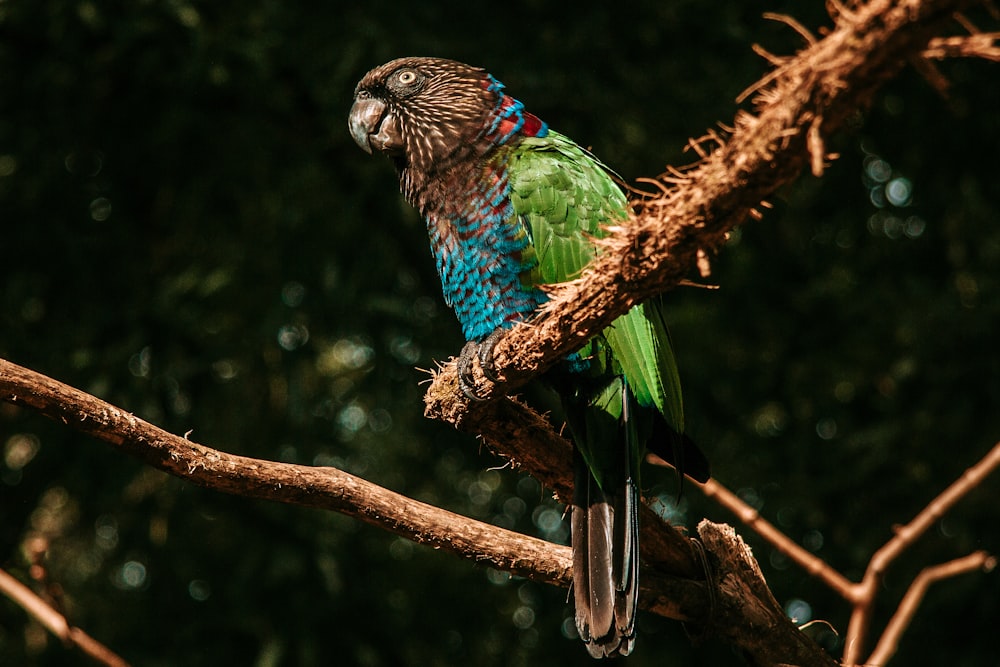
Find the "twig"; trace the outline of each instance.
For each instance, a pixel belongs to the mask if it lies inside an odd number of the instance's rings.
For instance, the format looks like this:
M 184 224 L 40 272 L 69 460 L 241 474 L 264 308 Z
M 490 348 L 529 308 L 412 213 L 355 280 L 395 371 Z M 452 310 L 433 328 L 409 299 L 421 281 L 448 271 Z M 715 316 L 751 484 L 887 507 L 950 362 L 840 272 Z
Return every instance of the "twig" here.
M 962 498 L 978 485 L 1000 465 L 1000 443 L 998 441 L 980 461 L 966 471 L 907 524 L 896 529 L 895 535 L 874 554 L 860 583 L 854 585 L 853 608 L 845 641 L 845 651 L 844 664 L 848 667 L 859 664 L 866 636 L 870 626 L 877 592 L 888 566 L 907 548 L 911 545 Z
M 984 551 L 979 551 L 943 564 L 924 568 L 914 580 L 883 633 L 875 649 L 867 660 L 865 665 L 885 665 L 896 652 L 900 638 L 910 623 L 926 592 L 930 585 L 941 580 L 977 570 L 988 572 L 994 569 L 997 563 L 996 558 Z
M 772 524 L 761 517 L 758 512 L 714 479 L 697 486 L 708 497 L 719 503 L 808 573 L 820 579 L 852 605 L 853 609 L 845 641 L 845 666 L 858 665 L 866 634 L 870 628 L 872 613 L 879 586 L 889 565 L 959 501 L 1000 466 L 1000 441 L 986 455 L 926 506 L 910 523 L 896 529 L 895 535 L 872 556 L 862 582 L 853 583 L 821 559 L 802 548 Z M 995 558 L 984 552 L 977 552 L 947 564 L 927 568 L 916 578 L 881 637 L 874 653 L 864 664 L 883 665 L 893 653 L 899 638 L 911 620 L 928 585 L 947 576 L 979 568 L 989 571 L 995 564 Z
M 992 33 L 978 33 L 966 36 L 938 37 L 931 40 L 922 54 L 923 58 L 941 59 L 959 57 L 969 57 L 980 58 L 1000 63 L 1000 33 L 994 32 Z
M 108 667 L 128 667 L 128 663 L 114 652 L 79 628 L 70 625 L 66 618 L 27 587 L 3 569 L 0 569 L 0 592 L 20 607 L 47 630 L 66 644 L 74 646 L 97 662 Z
M 746 503 L 715 479 L 711 479 L 704 484 L 694 484 L 701 489 L 705 496 L 714 500 L 737 516 L 737 518 L 756 532 L 782 553 L 808 573 L 820 579 L 847 600 L 852 600 L 854 583 L 849 580 L 821 559 L 800 546 L 760 515 L 758 511 Z

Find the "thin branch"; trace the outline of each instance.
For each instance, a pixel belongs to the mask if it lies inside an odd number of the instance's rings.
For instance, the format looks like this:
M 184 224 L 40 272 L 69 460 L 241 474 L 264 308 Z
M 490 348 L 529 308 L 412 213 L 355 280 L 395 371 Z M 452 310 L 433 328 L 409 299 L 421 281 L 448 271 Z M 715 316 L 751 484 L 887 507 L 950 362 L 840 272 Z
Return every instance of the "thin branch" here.
M 70 625 L 66 618 L 26 586 L 4 570 L 0 568 L 0 593 L 22 608 L 27 614 L 64 643 L 75 647 L 95 661 L 108 667 L 128 667 L 128 663 L 114 652 L 79 628 Z
M 741 521 L 757 533 L 783 554 L 808 573 L 818 578 L 848 601 L 852 600 L 854 596 L 853 590 L 856 585 L 820 558 L 800 546 L 776 527 L 761 516 L 757 510 L 750 506 L 716 480 L 711 478 L 706 484 L 697 485 L 706 497 L 714 500 L 734 514 Z
M 896 529 L 894 536 L 873 555 L 861 582 L 855 585 L 854 608 L 848 626 L 844 664 L 848 666 L 859 664 L 867 633 L 870 627 L 877 592 L 888 566 L 958 502 L 1000 466 L 1000 442 L 997 442 L 981 460 L 967 470 L 907 524 Z
M 849 667 L 858 663 L 871 622 L 874 603 L 884 574 L 891 562 L 910 546 L 959 501 L 1000 466 L 1000 443 L 998 441 L 982 459 L 963 473 L 961 477 L 933 500 L 907 525 L 897 528 L 895 536 L 872 556 L 862 582 L 852 582 L 821 559 L 802 548 L 773 525 L 761 517 L 758 512 L 714 479 L 698 486 L 707 497 L 716 501 L 808 573 L 820 579 L 852 605 L 852 613 L 845 641 L 845 665 Z M 995 558 L 984 552 L 978 552 L 948 564 L 925 569 L 911 585 L 910 590 L 901 602 L 890 624 L 883 632 L 875 652 L 864 664 L 883 665 L 894 652 L 899 638 L 911 620 L 928 585 L 947 576 L 979 568 L 989 571 L 995 564 Z
M 941 580 L 977 570 L 989 572 L 996 568 L 997 559 L 984 551 L 978 551 L 963 557 L 938 565 L 924 568 L 914 580 L 883 633 L 875 649 L 865 664 L 870 665 L 885 665 L 896 652 L 901 636 L 908 626 L 931 584 Z
M 789 15 L 771 12 L 764 12 L 763 18 L 783 23 L 795 30 L 809 45 L 816 44 L 816 37 L 797 20 L 793 17 Z
M 1000 33 L 994 32 L 992 33 L 978 33 L 966 36 L 938 37 L 931 40 L 926 48 L 922 53 L 922 57 L 930 59 L 940 59 L 960 57 L 967 57 L 980 58 L 1000 63 Z

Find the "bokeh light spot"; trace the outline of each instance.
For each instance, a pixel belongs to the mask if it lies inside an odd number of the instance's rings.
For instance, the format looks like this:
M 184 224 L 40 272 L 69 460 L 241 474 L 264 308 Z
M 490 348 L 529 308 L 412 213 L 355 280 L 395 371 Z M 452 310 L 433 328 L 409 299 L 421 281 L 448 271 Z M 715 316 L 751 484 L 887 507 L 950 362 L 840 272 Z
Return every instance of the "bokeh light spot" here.
M 785 606 L 785 611 L 788 617 L 795 623 L 800 625 L 811 620 L 812 616 L 812 612 L 811 605 L 800 599 L 790 599 Z

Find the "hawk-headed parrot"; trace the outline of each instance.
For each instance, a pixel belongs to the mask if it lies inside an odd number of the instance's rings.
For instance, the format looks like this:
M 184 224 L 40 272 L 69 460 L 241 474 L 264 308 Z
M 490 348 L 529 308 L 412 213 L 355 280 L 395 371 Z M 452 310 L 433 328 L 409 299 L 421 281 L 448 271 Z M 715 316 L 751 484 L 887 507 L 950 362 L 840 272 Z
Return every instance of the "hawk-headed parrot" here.
M 458 365 L 463 388 L 471 398 L 477 397 L 468 372 L 475 357 L 489 370 L 491 345 L 499 333 L 531 317 L 548 298 L 541 286 L 577 278 L 596 252 L 594 239 L 627 220 L 627 200 L 609 170 L 594 156 L 532 114 L 484 69 L 438 58 L 400 58 L 369 71 L 358 83 L 349 119 L 350 133 L 362 150 L 386 154 L 396 168 L 404 197 L 424 218 L 446 302 L 454 309 L 467 341 Z M 559 394 L 574 443 L 574 495 L 570 517 L 576 626 L 592 657 L 627 655 L 634 645 L 639 563 L 638 538 L 639 465 L 647 446 L 698 481 L 708 479 L 708 462 L 686 436 L 678 372 L 659 298 L 634 307 L 545 376 Z

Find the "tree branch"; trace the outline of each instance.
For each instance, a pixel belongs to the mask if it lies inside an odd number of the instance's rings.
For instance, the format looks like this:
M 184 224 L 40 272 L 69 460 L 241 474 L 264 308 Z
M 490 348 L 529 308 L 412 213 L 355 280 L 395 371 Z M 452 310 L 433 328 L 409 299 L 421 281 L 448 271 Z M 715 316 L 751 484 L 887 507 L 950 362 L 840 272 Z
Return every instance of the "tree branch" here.
M 1000 441 L 985 456 L 925 507 L 909 524 L 896 528 L 894 536 L 873 555 L 861 583 L 852 582 L 821 559 L 802 548 L 716 480 L 698 486 L 704 494 L 732 512 L 742 521 L 808 573 L 819 578 L 853 607 L 845 644 L 845 666 L 857 665 L 864 647 L 865 637 L 870 628 L 875 601 L 887 567 L 958 502 L 1000 466 Z M 925 568 L 914 581 L 882 635 L 874 652 L 864 664 L 883 665 L 894 654 L 899 638 L 911 620 L 928 586 L 935 581 L 975 569 L 992 570 L 996 562 L 995 558 L 983 550 L 947 564 Z
M 0 400 L 29 408 L 70 427 L 97 438 L 151 466 L 202 487 L 236 495 L 340 512 L 413 540 L 516 574 L 565 587 L 570 583 L 570 560 L 569 549 L 464 517 L 412 499 L 330 467 L 314 467 L 261 460 L 225 453 L 167 432 L 100 399 L 28 369 L 0 359 Z
M 570 549 L 495 527 L 421 503 L 330 467 L 311 467 L 242 457 L 215 450 L 167 432 L 93 396 L 22 367 L 0 359 L 0 400 L 33 410 L 101 440 L 151 466 L 202 487 L 236 495 L 336 511 L 414 540 L 509 572 L 562 587 L 570 585 Z M 654 538 L 641 546 L 650 557 L 642 578 L 641 605 L 655 613 L 710 629 L 749 653 L 759 665 L 779 665 L 795 654 L 799 665 L 831 667 L 836 662 L 800 633 L 768 596 L 759 599 L 736 598 L 754 590 L 761 596 L 766 589 L 762 579 L 727 586 L 713 575 L 706 583 L 705 571 L 715 572 L 721 564 L 730 564 L 720 571 L 760 572 L 747 550 L 734 559 L 733 554 L 716 552 L 732 541 L 706 542 L 704 562 L 696 557 L 697 577 L 677 577 L 664 572 L 655 546 L 669 550 L 647 520 L 643 535 Z M 672 539 L 681 540 L 687 553 L 692 547 L 688 539 L 671 532 Z M 760 627 L 768 627 L 767 643 L 761 643 Z M 659 518 L 653 525 L 670 530 Z
M 869 665 L 885 665 L 895 653 L 902 635 L 910 623 L 926 592 L 930 585 L 941 580 L 977 570 L 988 572 L 993 570 L 997 563 L 996 558 L 982 550 L 940 565 L 924 568 L 914 580 L 887 626 L 875 649 L 866 662 Z
M 874 604 L 877 593 L 888 566 L 960 500 L 1000 466 L 1000 442 L 997 442 L 981 460 L 967 470 L 906 525 L 896 528 L 895 535 L 874 554 L 860 583 L 854 585 L 853 597 L 849 599 L 853 602 L 854 608 L 848 626 L 844 664 L 848 666 L 859 664 L 874 610 Z
M 477 391 L 492 398 L 514 390 L 568 355 L 640 301 L 678 286 L 697 265 L 699 252 L 715 253 L 722 247 L 728 231 L 757 213 L 765 199 L 796 178 L 808 163 L 818 177 L 823 171 L 825 139 L 839 129 L 850 115 L 868 104 L 876 91 L 912 58 L 921 54 L 953 13 L 970 3 L 966 0 L 874 0 L 850 12 L 838 13 L 835 28 L 824 38 L 814 42 L 752 86 L 756 114 L 738 111 L 728 141 L 714 132 L 693 144 L 704 158 L 691 168 L 662 175 L 658 182 L 659 192 L 634 202 L 636 210 L 629 223 L 611 229 L 611 234 L 600 242 L 601 253 L 578 280 L 551 287 L 551 299 L 538 317 L 509 331 L 494 347 L 494 363 L 503 382 L 497 386 L 477 372 Z M 457 388 L 454 362 L 444 366 L 425 396 L 426 414 L 468 431 L 464 415 L 475 412 L 480 422 L 486 406 L 473 407 Z
M 104 645 L 91 637 L 81 629 L 70 625 L 66 618 L 27 587 L 7 572 L 0 568 L 0 593 L 10 599 L 52 634 L 66 644 L 74 646 L 95 661 L 108 667 L 128 667 L 128 663 Z

